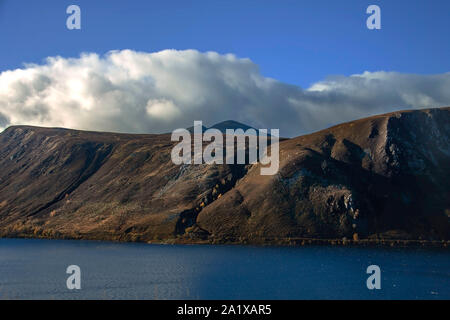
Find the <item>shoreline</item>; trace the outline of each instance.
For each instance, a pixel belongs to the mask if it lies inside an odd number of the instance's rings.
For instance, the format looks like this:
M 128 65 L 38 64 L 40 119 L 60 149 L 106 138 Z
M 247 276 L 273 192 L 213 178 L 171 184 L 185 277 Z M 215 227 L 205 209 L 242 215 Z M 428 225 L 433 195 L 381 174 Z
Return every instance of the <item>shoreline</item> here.
M 239 241 L 234 241 L 230 239 L 208 239 L 204 240 L 198 239 L 173 238 L 164 240 L 151 240 L 145 241 L 125 239 L 114 239 L 110 237 L 72 237 L 68 236 L 56 237 L 41 236 L 21 235 L 1 235 L 0 239 L 23 239 L 46 240 L 71 240 L 94 241 L 101 241 L 119 243 L 138 243 L 147 244 L 170 245 L 234 245 L 249 246 L 274 247 L 278 246 L 289 247 L 320 246 L 333 246 L 340 247 L 344 246 L 353 247 L 401 247 L 405 248 L 412 247 L 450 249 L 450 240 L 423 240 L 385 239 L 362 239 L 358 240 L 342 239 L 295 238 L 277 239 L 247 239 Z

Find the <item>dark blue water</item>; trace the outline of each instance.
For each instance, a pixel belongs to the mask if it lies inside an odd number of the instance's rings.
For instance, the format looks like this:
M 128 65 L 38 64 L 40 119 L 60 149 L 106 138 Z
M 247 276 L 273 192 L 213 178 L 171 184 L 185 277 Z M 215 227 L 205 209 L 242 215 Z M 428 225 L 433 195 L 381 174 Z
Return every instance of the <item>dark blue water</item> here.
M 450 299 L 450 252 L 445 250 L 402 248 L 301 247 L 295 248 L 275 247 L 221 246 L 184 246 L 110 243 L 106 242 L 43 240 L 0 239 L 0 299 Z M 66 268 L 70 265 L 78 265 L 81 269 L 81 290 L 68 290 L 66 286 Z M 381 267 L 381 290 L 368 290 L 366 284 L 367 277 L 366 270 L 372 263 Z

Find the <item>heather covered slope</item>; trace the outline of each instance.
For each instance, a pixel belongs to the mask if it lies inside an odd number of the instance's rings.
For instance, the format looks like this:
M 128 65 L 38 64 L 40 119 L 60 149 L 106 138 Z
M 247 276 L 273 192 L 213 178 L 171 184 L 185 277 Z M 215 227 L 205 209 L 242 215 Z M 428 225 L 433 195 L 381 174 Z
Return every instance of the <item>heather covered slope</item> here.
M 398 112 L 345 123 L 313 134 L 299 137 L 282 142 L 280 146 L 280 170 L 277 176 L 260 176 L 258 166 L 251 168 L 246 176 L 230 191 L 199 214 L 198 223 L 215 237 L 246 238 L 254 239 L 263 238 L 271 239 L 288 237 L 337 238 L 388 238 L 436 240 L 450 238 L 450 108 Z
M 175 166 L 169 157 L 173 145 L 169 135 L 131 135 L 29 127 L 11 127 L 0 135 L 0 182 L 0 230 L 3 235 L 32 235 L 54 237 L 79 237 L 92 239 L 153 240 L 173 238 L 185 232 L 185 228 L 192 225 L 197 212 L 226 189 L 231 187 L 239 176 L 243 174 L 243 166 Z
M 261 176 L 259 165 L 174 165 L 169 158 L 173 144 L 169 135 L 130 135 L 20 126 L 8 128 L 0 136 L 0 235 L 120 240 L 129 241 L 166 241 L 175 239 L 180 242 L 200 241 L 223 242 L 270 242 L 290 238 L 390 238 L 435 240 L 450 239 L 450 108 L 398 112 L 345 123 L 316 133 L 280 142 L 280 172 L 274 176 Z

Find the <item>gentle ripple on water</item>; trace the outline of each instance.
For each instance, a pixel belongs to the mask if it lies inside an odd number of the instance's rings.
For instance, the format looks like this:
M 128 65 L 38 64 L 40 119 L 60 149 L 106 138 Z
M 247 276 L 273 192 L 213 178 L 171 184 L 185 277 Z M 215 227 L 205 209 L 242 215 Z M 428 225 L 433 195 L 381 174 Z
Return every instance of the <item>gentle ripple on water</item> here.
M 157 245 L 84 241 L 0 239 L 0 299 L 450 299 L 450 255 L 448 250 L 408 248 L 318 247 L 273 247 L 182 245 Z M 66 286 L 66 267 L 73 264 L 80 266 L 82 274 L 82 290 L 68 290 Z M 366 286 L 366 268 L 373 264 L 379 265 L 382 273 L 381 290 L 368 290 Z

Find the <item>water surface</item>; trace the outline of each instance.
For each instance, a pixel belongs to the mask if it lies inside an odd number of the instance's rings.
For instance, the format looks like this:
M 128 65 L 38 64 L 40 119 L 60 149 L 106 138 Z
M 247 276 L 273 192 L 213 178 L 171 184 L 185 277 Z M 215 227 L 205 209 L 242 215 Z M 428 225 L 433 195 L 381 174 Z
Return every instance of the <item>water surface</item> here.
M 158 245 L 85 241 L 0 239 L 0 299 L 450 299 L 450 251 L 441 249 L 333 247 L 314 246 L 308 247 L 276 247 L 181 245 Z M 66 268 L 70 265 L 78 265 L 81 269 L 81 290 L 68 290 L 66 286 Z M 368 290 L 366 284 L 367 277 L 366 270 L 372 263 L 381 267 L 381 290 Z

